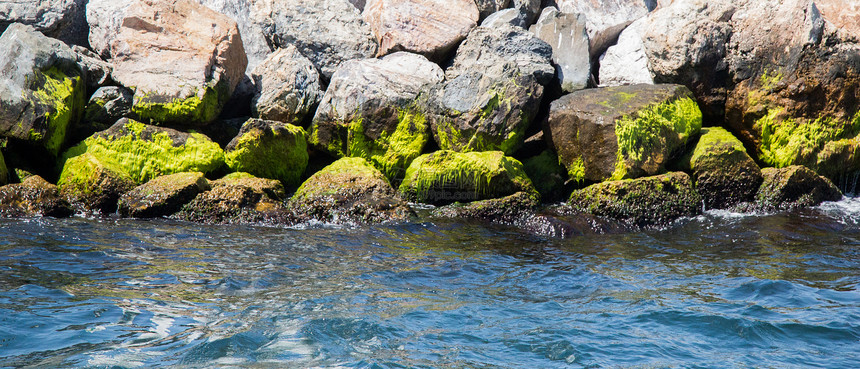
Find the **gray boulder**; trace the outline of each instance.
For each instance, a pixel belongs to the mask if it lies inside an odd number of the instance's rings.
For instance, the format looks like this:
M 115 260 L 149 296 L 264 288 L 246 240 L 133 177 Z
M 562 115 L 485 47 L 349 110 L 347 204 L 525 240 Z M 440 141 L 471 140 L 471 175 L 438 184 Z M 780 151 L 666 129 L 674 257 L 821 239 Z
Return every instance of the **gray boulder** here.
M 319 102 L 323 95 L 321 87 L 319 74 L 311 62 L 306 58 L 292 45 L 287 45 L 268 56 L 252 73 L 256 92 L 252 102 L 252 114 L 257 118 L 293 124 L 301 124 L 305 117 Z
M 541 12 L 542 4 L 542 0 L 511 0 L 511 4 L 512 8 L 518 9 L 525 15 L 526 19 L 526 25 L 531 25 Z
M 589 39 L 586 30 L 586 18 L 580 14 L 572 14 L 559 12 L 555 7 L 549 7 L 544 9 L 538 21 L 528 30 L 553 47 L 553 55 L 552 59 L 556 67 L 556 75 L 560 82 L 563 91 L 570 92 L 585 88 L 591 76 L 591 64 L 589 50 Z
M 503 9 L 491 14 L 484 19 L 481 24 L 482 27 L 495 28 L 506 26 L 514 26 L 524 28 L 528 26 L 527 15 L 522 10 L 514 8 L 507 9 Z
M 115 40 L 119 32 L 127 10 L 136 0 L 88 0 L 86 7 L 86 18 L 89 28 L 89 41 L 90 47 L 104 59 L 108 59 L 111 57 L 110 48 L 111 43 Z
M 0 5 L 0 34 L 12 23 L 19 23 L 31 26 L 38 31 L 50 37 L 59 39 L 69 44 L 85 44 L 87 31 L 84 16 L 86 0 L 1 0 Z
M 103 60 L 96 54 L 92 51 L 84 47 L 77 45 L 73 45 L 72 49 L 76 54 L 78 63 L 85 72 L 86 76 L 86 87 L 89 92 L 95 91 L 100 87 L 107 85 L 112 81 L 111 75 L 113 68 L 111 64 Z
M 282 48 L 292 44 L 306 57 L 310 60 L 326 79 L 330 78 L 342 62 L 347 60 L 368 58 L 376 56 L 377 46 L 369 26 L 362 18 L 360 13 L 348 0 L 257 0 L 252 6 L 252 20 L 263 29 L 265 36 L 271 45 Z
M 599 59 L 599 84 L 604 87 L 632 84 L 654 84 L 654 79 L 651 73 L 648 58 L 642 38 L 643 26 L 643 21 L 640 20 L 632 24 L 623 31 L 618 38 L 617 43 L 609 48 Z
M 196 0 L 201 4 L 209 8 L 227 16 L 236 21 L 240 32 L 244 48 L 248 61 L 247 70 L 250 71 L 257 67 L 272 51 L 264 35 L 261 27 L 252 20 L 251 15 L 253 3 L 257 0 Z
M 477 6 L 480 15 L 480 19 L 485 20 L 493 14 L 503 10 L 509 7 L 511 0 L 474 0 L 474 2 Z
M 576 13 L 584 15 L 586 20 L 588 33 L 591 44 L 592 59 L 602 54 L 610 46 L 614 44 L 619 35 L 629 24 L 647 15 L 656 5 L 653 1 L 633 0 L 610 0 L 592 1 L 570 0 L 557 0 L 558 8 L 565 13 Z
M 96 132 L 104 130 L 108 128 L 121 119 L 132 117 L 133 92 L 125 87 L 113 86 L 101 87 L 93 93 L 86 107 L 83 118 L 72 133 L 71 139 L 76 142 L 89 136 Z
M 505 26 L 500 28 L 479 27 L 472 31 L 464 43 L 459 47 L 451 68 L 446 71 L 446 81 L 436 86 L 429 92 L 426 104 L 427 118 L 431 125 L 434 138 L 442 149 L 465 152 L 476 151 L 501 150 L 508 154 L 513 153 L 523 142 L 525 132 L 536 114 L 543 96 L 544 88 L 554 77 L 555 71 L 551 63 L 552 47 L 524 29 L 511 26 Z

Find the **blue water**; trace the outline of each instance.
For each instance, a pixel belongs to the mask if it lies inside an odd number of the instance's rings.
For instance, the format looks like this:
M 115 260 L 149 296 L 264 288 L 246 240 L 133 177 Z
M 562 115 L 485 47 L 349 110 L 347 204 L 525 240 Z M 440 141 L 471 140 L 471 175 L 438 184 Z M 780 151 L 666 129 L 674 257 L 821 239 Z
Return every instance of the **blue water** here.
M 563 239 L 544 238 L 502 226 L 439 222 L 360 228 L 313 227 L 305 229 L 239 226 L 204 226 L 180 222 L 70 219 L 0 220 L 0 367 L 148 368 L 153 367 L 219 368 L 809 368 L 860 368 L 860 200 L 847 200 L 789 214 L 751 215 L 711 213 L 665 230 L 618 234 L 590 234 Z

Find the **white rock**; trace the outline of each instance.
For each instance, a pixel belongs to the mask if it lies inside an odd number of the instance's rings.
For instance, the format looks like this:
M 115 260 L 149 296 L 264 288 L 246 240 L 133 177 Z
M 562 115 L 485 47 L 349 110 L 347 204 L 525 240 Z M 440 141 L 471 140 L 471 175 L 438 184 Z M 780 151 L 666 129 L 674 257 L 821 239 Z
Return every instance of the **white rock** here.
M 653 84 L 654 80 L 649 69 L 648 59 L 643 45 L 641 32 L 643 22 L 638 21 L 626 28 L 619 37 L 617 44 L 609 48 L 600 59 L 599 81 L 601 86 L 612 86 L 643 83 Z
M 553 47 L 553 62 L 556 66 L 557 76 L 564 91 L 569 92 L 585 88 L 590 78 L 591 70 L 588 35 L 586 31 L 586 19 L 580 14 L 571 14 L 559 12 L 555 7 L 545 8 L 536 24 L 530 27 L 530 31 Z

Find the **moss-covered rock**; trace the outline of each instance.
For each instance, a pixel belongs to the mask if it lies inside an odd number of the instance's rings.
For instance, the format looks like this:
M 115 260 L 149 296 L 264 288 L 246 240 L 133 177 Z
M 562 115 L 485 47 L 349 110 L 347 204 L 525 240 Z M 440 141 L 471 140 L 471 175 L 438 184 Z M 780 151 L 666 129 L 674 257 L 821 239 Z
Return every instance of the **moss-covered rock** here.
M 762 172 L 764 180 L 756 196 L 755 202 L 752 210 L 763 210 L 767 211 L 792 209 L 817 205 L 825 201 L 837 201 L 842 198 L 842 194 L 834 184 L 826 178 L 817 174 L 809 168 L 802 166 L 791 166 L 784 168 L 764 168 Z
M 184 220 L 211 223 L 251 223 L 278 220 L 288 216 L 288 212 L 282 203 L 286 196 L 284 188 L 279 180 L 257 178 L 249 174 L 237 172 L 215 181 L 210 182 L 212 189 L 199 194 L 172 217 Z
M 539 204 L 538 199 L 531 193 L 521 191 L 511 195 L 499 198 L 469 202 L 470 203 L 456 203 L 437 208 L 431 213 L 437 217 L 460 218 L 469 218 L 495 222 L 505 224 L 514 224 L 523 219 L 534 216 L 533 212 Z
M 67 201 L 60 195 L 57 187 L 49 183 L 39 176 L 31 176 L 20 183 L 7 185 L 0 187 L 0 217 L 30 217 L 37 216 L 60 217 L 67 217 L 73 215 L 73 210 Z
M 442 205 L 454 202 L 469 202 L 503 197 L 523 191 L 538 199 L 538 194 L 519 161 L 506 156 L 500 151 L 461 153 L 443 150 L 424 155 L 414 160 L 406 172 L 406 176 L 399 188 L 400 193 L 410 201 Z
M 136 186 L 134 181 L 125 173 L 101 162 L 88 152 L 65 161 L 57 186 L 62 194 L 79 212 L 90 213 L 110 214 L 116 211 L 118 201 L 121 195 L 131 190 Z
M 747 154 L 743 144 L 729 132 L 722 128 L 703 128 L 701 138 L 692 153 L 690 160 L 690 166 L 697 192 L 703 197 L 707 209 L 725 209 L 740 203 L 751 201 L 755 196 L 763 180 L 761 170 L 751 157 Z
M 170 215 L 176 213 L 186 204 L 195 198 L 198 194 L 211 188 L 208 181 L 201 172 L 184 172 L 158 177 L 122 195 L 118 204 L 118 212 L 122 217 L 150 218 Z
M 285 123 L 255 119 L 250 119 L 245 123 L 237 136 L 226 146 L 226 164 L 231 170 L 248 173 L 260 177 L 280 180 L 287 186 L 297 186 L 308 163 L 307 143 L 305 131 L 300 127 Z
M 551 104 L 548 128 L 552 144 L 558 153 L 561 162 L 567 169 L 571 180 L 598 182 L 610 179 L 614 180 L 636 178 L 665 172 L 667 163 L 686 145 L 688 140 L 698 134 L 702 124 L 702 114 L 690 91 L 686 87 L 678 85 L 632 85 L 582 90 L 567 95 Z
M 144 183 L 158 176 L 193 171 L 208 173 L 221 168 L 225 161 L 224 151 L 207 137 L 198 133 L 185 133 L 171 129 L 153 126 L 127 119 L 122 119 L 106 130 L 95 134 L 69 150 L 64 155 L 65 160 L 88 152 L 101 162 L 128 176 L 138 184 Z
M 568 191 L 565 185 L 568 179 L 568 174 L 564 167 L 560 164 L 556 153 L 551 150 L 545 150 L 539 155 L 523 160 L 524 170 L 541 196 L 542 201 L 547 202 L 560 200 L 566 197 Z
M 667 174 L 630 180 L 609 181 L 596 184 L 572 193 L 569 203 L 574 209 L 590 214 L 625 222 L 637 227 L 664 226 L 681 217 L 699 215 L 702 211 L 702 199 L 694 189 L 691 178 L 683 172 L 672 172 Z
M 339 223 L 375 223 L 406 220 L 412 215 L 412 211 L 398 195 L 384 175 L 363 158 L 342 158 L 318 172 L 305 181 L 288 202 L 288 208 L 300 219 Z

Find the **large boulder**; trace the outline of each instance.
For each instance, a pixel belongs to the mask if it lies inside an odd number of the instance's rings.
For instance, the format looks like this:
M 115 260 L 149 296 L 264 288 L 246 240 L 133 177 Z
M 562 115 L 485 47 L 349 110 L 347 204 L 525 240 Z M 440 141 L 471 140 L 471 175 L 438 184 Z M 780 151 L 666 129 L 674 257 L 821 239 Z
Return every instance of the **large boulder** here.
M 252 20 L 251 14 L 253 3 L 257 0 L 195 0 L 203 5 L 215 11 L 225 15 L 235 20 L 240 31 L 244 49 L 248 59 L 248 70 L 252 70 L 262 62 L 272 51 L 264 35 L 262 28 Z
M 368 160 L 390 178 L 401 177 L 411 161 L 419 155 L 430 137 L 427 123 L 416 102 L 420 93 L 444 79 L 442 69 L 418 54 L 399 52 L 380 59 L 353 60 L 345 63 L 334 75 L 314 118 L 310 134 L 310 143 L 319 149 L 335 157 L 351 156 L 362 157 Z
M 311 62 L 306 58 L 292 45 L 288 45 L 284 48 L 280 48 L 269 56 L 253 70 L 252 75 L 256 92 L 252 102 L 252 114 L 259 119 L 274 120 L 292 124 L 301 124 L 309 113 L 316 107 L 323 95 L 319 74 Z
M 476 26 L 479 19 L 479 11 L 474 0 L 368 0 L 363 13 L 364 18 L 370 26 L 379 45 L 378 55 L 385 55 L 398 51 L 407 51 L 421 54 L 434 61 L 443 61 L 457 45 Z
M 785 168 L 766 168 L 762 170 L 764 180 L 756 196 L 755 205 L 756 209 L 771 210 L 785 210 L 818 205 L 825 201 L 837 201 L 842 198 L 842 194 L 836 186 L 828 179 L 817 174 L 809 168 L 802 166 L 790 166 Z
M 696 216 L 702 212 L 701 198 L 694 188 L 690 177 L 682 172 L 673 172 L 663 175 L 629 180 L 611 181 L 595 184 L 572 193 L 568 203 L 575 209 L 582 212 L 623 222 L 636 227 L 667 226 L 678 218 Z
M 545 87 L 556 74 L 551 62 L 552 48 L 533 34 L 518 27 L 504 26 L 499 28 L 479 27 L 472 31 L 465 41 L 458 49 L 452 66 L 446 72 L 446 80 L 429 91 L 425 109 L 436 141 L 442 149 L 462 152 L 500 150 L 510 155 L 523 143 L 525 132 L 539 110 Z
M 520 192 L 525 192 L 536 199 L 540 198 L 531 181 L 525 173 L 522 163 L 515 159 L 506 156 L 500 151 L 477 152 L 461 153 L 443 150 L 421 156 L 414 160 L 407 170 L 406 175 L 399 188 L 400 193 L 409 201 L 441 205 L 457 202 L 470 202 L 504 197 Z
M 359 11 L 348 0 L 256 0 L 252 6 L 252 20 L 261 27 L 270 44 L 282 48 L 292 44 L 313 63 L 327 81 L 343 61 L 354 59 L 372 58 L 376 55 L 377 47 L 370 28 L 363 20 Z
M 296 186 L 300 184 L 300 180 L 308 162 L 307 144 L 305 131 L 300 127 L 280 122 L 255 119 L 250 119 L 242 127 L 239 133 L 226 147 L 226 164 L 231 170 L 239 172 L 246 172 L 259 177 L 280 180 L 285 186 Z
M 702 115 L 690 91 L 685 87 L 677 85 L 630 85 L 577 91 L 551 103 L 547 132 L 561 162 L 568 170 L 571 180 L 599 182 L 610 179 L 617 180 L 658 174 L 664 172 L 668 163 L 686 144 L 688 140 L 698 134 L 702 124 Z
M 280 181 L 268 179 L 258 178 L 246 173 L 233 173 L 223 178 L 210 182 L 211 190 L 200 193 L 191 201 L 183 206 L 181 210 L 171 217 L 191 221 L 210 223 L 254 223 L 280 219 L 288 212 L 282 203 L 286 196 L 284 189 Z
M 706 209 L 725 209 L 740 203 L 753 200 L 763 180 L 761 170 L 755 162 L 747 153 L 742 143 L 730 133 L 721 127 L 702 128 L 702 133 L 689 162 L 697 192 L 703 197 Z
M 591 44 L 592 56 L 599 56 L 610 46 L 614 44 L 620 33 L 631 23 L 647 15 L 656 5 L 654 1 L 632 0 L 603 0 L 597 1 L 591 0 L 587 1 L 579 0 L 557 0 L 558 7 L 563 13 L 582 14 L 587 22 L 586 27 Z
M 46 181 L 40 176 L 35 175 L 27 178 L 21 183 L 11 184 L 0 187 L 0 217 L 33 217 L 37 216 L 60 217 L 68 217 L 74 213 L 69 203 L 60 195 L 56 186 Z
M 167 128 L 148 125 L 128 119 L 121 119 L 108 129 L 97 133 L 68 150 L 62 157 L 67 159 L 88 153 L 100 161 L 127 175 L 138 184 L 144 183 L 158 176 L 184 172 L 197 171 L 208 173 L 220 169 L 225 163 L 224 151 L 207 137 L 198 133 L 186 133 Z
M 85 103 L 85 79 L 74 52 L 66 45 L 60 41 L 46 37 L 31 27 L 19 24 L 12 24 L 0 37 L 0 137 L 11 139 L 13 144 L 23 144 L 31 157 L 40 155 L 31 150 L 35 148 L 52 156 L 56 156 L 62 148 L 66 140 L 67 129 L 81 117 Z M 26 162 L 36 158 L 23 158 Z
M 599 85 L 603 87 L 633 84 L 654 84 L 654 79 L 650 70 L 648 57 L 642 39 L 644 21 L 640 20 L 632 24 L 623 31 L 618 38 L 617 43 L 608 48 L 599 58 Z
M 288 203 L 288 208 L 300 219 L 339 223 L 376 223 L 407 220 L 412 214 L 410 208 L 398 195 L 384 175 L 363 158 L 342 158 L 311 176 L 296 192 Z
M 86 153 L 66 160 L 57 184 L 61 195 L 69 201 L 79 212 L 100 214 L 105 215 L 113 213 L 117 210 L 117 203 L 121 195 L 133 189 L 136 185 L 128 174 L 101 161 L 91 154 Z
M 114 66 L 113 77 L 119 84 L 135 89 L 133 110 L 140 119 L 158 124 L 191 126 L 205 125 L 216 118 L 238 84 L 244 77 L 247 61 L 236 22 L 228 17 L 190 0 L 134 0 L 120 12 L 119 28 L 113 33 L 104 34 L 107 39 L 108 53 Z M 103 18 L 95 17 L 92 27 L 97 28 L 102 27 Z M 107 15 L 108 19 L 114 19 L 115 15 Z M 105 27 L 110 32 L 115 28 Z
M 111 44 L 116 38 L 120 31 L 123 20 L 128 9 L 136 0 L 88 0 L 86 7 L 86 18 L 89 28 L 89 34 L 88 39 L 91 49 L 105 59 L 111 58 Z
M 86 40 L 86 23 L 84 16 L 86 0 L 5 0 L 0 2 L 0 34 L 11 24 L 18 23 L 31 26 L 48 37 L 56 38 L 68 43 L 85 44 Z
M 536 24 L 530 27 L 530 31 L 553 47 L 553 55 L 552 59 L 556 67 L 556 77 L 560 82 L 563 91 L 570 92 L 585 88 L 591 76 L 591 64 L 589 52 L 589 41 L 586 29 L 586 18 L 580 14 L 562 13 L 552 6 L 544 9 Z
M 198 194 L 211 188 L 207 179 L 199 172 L 184 172 L 158 177 L 137 187 L 121 196 L 118 203 L 118 212 L 123 217 L 146 218 L 168 216 L 178 212 L 186 204 L 195 198 Z

